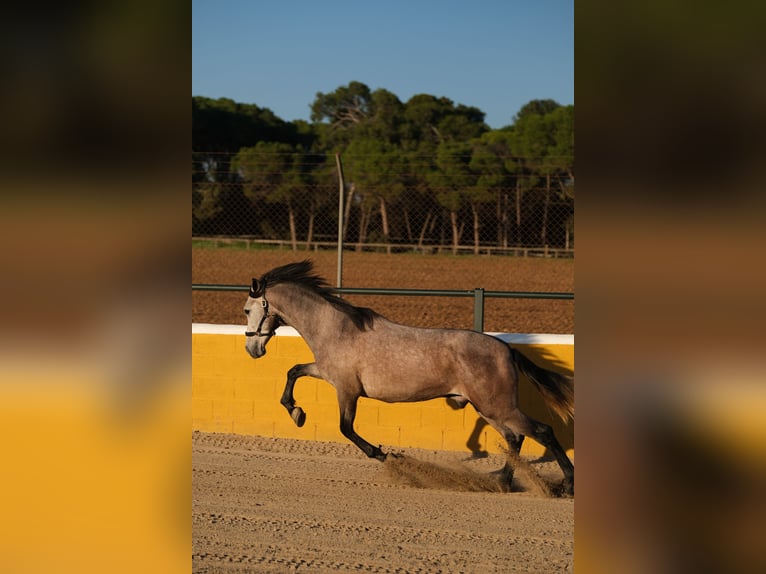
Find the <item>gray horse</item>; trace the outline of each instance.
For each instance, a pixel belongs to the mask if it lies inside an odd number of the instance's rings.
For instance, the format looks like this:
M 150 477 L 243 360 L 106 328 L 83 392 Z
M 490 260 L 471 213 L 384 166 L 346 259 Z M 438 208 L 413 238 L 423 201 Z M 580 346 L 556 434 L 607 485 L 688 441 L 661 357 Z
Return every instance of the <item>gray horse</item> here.
M 495 337 L 468 330 L 419 328 L 393 323 L 370 309 L 355 306 L 335 296 L 326 281 L 315 273 L 311 260 L 278 267 L 253 280 L 244 310 L 247 317 L 246 350 L 254 359 L 264 356 L 268 342 L 280 324 L 290 325 L 299 332 L 313 353 L 314 363 L 296 364 L 289 370 L 281 402 L 299 427 L 305 423 L 305 412 L 294 403 L 293 390 L 298 377 L 309 376 L 325 380 L 336 389 L 340 413 L 340 431 L 369 457 L 384 461 L 388 455 L 356 434 L 353 426 L 359 397 L 367 397 L 387 402 L 414 402 L 446 396 L 462 407 L 470 402 L 481 416 L 506 439 L 511 449 L 518 453 L 525 435 L 532 437 L 554 455 L 564 475 L 563 491 L 574 493 L 574 467 L 548 425 L 529 418 L 518 408 L 517 387 L 520 372 L 528 377 L 540 391 L 547 404 L 564 420 L 574 416 L 573 379 L 540 367 Z M 500 478 L 508 487 L 513 476 L 513 467 L 507 462 Z

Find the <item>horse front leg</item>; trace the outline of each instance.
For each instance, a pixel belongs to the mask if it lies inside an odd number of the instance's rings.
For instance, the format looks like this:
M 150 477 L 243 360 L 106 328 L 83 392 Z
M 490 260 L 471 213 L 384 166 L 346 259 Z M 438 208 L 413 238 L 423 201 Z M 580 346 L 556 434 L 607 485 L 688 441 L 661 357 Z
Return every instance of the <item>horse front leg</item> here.
M 286 384 L 280 402 L 286 409 L 298 427 L 302 427 L 305 423 L 306 415 L 302 408 L 296 406 L 293 393 L 295 384 L 298 378 L 305 376 L 310 376 L 319 377 L 315 362 L 308 364 L 298 364 L 294 366 L 288 371 Z
M 353 427 L 359 395 L 347 396 L 338 392 L 338 400 L 340 411 L 340 432 L 358 447 L 367 456 L 384 462 L 388 456 L 380 448 L 373 445 L 365 440 L 357 434 Z

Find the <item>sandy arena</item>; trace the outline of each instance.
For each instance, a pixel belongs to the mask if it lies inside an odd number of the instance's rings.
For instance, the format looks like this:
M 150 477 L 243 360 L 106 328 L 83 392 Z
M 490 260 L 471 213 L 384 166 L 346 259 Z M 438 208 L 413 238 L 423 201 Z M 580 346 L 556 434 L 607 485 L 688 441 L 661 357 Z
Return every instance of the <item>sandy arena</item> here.
M 467 460 L 465 454 L 403 449 L 404 458 L 391 458 L 385 463 L 366 459 L 353 445 L 194 432 L 193 442 L 193 572 L 239 572 L 310 573 L 333 572 L 417 573 L 426 572 L 502 573 L 513 572 L 567 572 L 573 569 L 574 499 L 545 497 L 522 470 L 516 472 L 512 493 L 493 492 L 491 472 L 503 466 L 503 457 L 495 454 L 483 459 Z M 531 466 L 547 479 L 559 480 L 557 464 L 533 460 Z

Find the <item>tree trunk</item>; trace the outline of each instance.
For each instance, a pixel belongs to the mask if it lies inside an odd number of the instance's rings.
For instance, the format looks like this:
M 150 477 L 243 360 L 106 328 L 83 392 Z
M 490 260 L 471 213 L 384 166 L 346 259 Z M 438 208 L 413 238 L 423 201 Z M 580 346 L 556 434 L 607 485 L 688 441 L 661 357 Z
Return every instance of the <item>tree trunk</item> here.
M 407 243 L 413 243 L 413 238 L 411 226 L 411 223 L 409 219 L 409 213 L 407 208 L 403 206 L 403 213 L 405 228 L 407 235 Z
M 500 191 L 497 196 L 496 209 L 496 219 L 497 225 L 496 242 L 499 247 L 507 247 L 508 233 L 507 235 L 508 221 L 508 215 L 507 211 L 508 205 L 508 196 L 504 191 Z
M 423 224 L 418 240 L 418 248 L 422 248 L 425 235 L 429 224 L 429 220 L 431 220 L 432 215 L 431 211 L 429 211 Z
M 516 223 L 516 246 L 521 246 L 521 186 L 520 179 L 516 179 L 516 184 L 515 205 Z
M 289 224 L 291 240 L 292 250 L 297 252 L 297 235 L 295 219 L 295 212 L 291 203 L 288 201 L 288 208 Z
M 379 197 L 380 211 L 382 227 L 384 237 L 387 244 L 387 253 L 390 254 L 390 237 L 388 221 L 387 212 L 387 205 L 385 200 L 383 197 Z
M 471 203 L 471 207 L 473 216 L 473 224 L 474 246 L 474 254 L 479 255 L 480 237 L 479 231 L 480 227 L 479 214 L 476 204 Z
M 349 187 L 348 195 L 346 199 L 344 211 L 343 234 L 343 238 L 344 242 L 347 238 L 348 228 L 348 223 L 350 215 L 350 211 L 353 197 L 355 190 L 355 184 L 352 183 Z
M 503 202 L 502 211 L 503 215 L 502 226 L 502 247 L 507 249 L 509 241 L 509 197 L 508 193 L 503 192 Z
M 366 207 L 363 202 L 360 206 L 359 235 L 358 240 L 356 247 L 356 251 L 362 251 L 362 247 L 365 242 L 369 224 L 371 213 L 371 208 Z
M 306 246 L 306 250 L 311 250 L 311 245 L 313 241 L 313 235 L 315 216 L 315 212 L 313 209 L 310 211 L 309 218 L 307 235 Z
M 546 189 L 545 193 L 543 214 L 541 232 L 541 242 L 543 246 L 547 245 L 547 230 L 548 216 L 550 201 L 551 190 L 550 179 L 550 175 L 546 175 Z
M 452 251 L 453 255 L 457 254 L 457 250 L 459 243 L 460 232 L 458 225 L 458 215 L 456 211 L 450 211 L 450 218 L 452 233 Z

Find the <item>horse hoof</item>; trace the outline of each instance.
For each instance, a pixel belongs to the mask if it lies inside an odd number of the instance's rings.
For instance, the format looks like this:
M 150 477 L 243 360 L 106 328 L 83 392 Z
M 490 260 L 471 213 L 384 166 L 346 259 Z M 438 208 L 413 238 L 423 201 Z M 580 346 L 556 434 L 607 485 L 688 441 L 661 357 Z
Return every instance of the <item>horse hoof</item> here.
M 298 427 L 302 427 L 305 423 L 306 417 L 305 413 L 301 407 L 296 407 L 292 409 L 290 414 L 295 423 Z
M 385 462 L 389 454 L 384 452 L 378 447 L 373 447 L 371 453 L 367 455 L 371 458 L 376 459 L 381 462 Z

